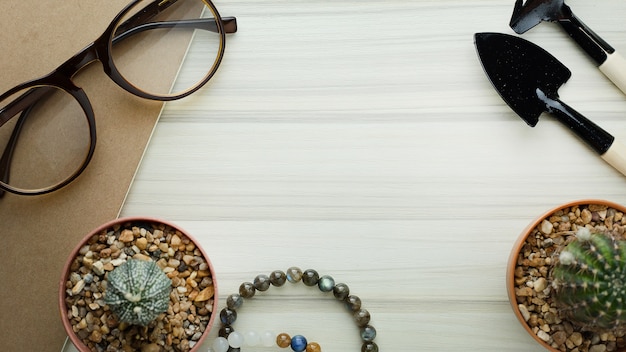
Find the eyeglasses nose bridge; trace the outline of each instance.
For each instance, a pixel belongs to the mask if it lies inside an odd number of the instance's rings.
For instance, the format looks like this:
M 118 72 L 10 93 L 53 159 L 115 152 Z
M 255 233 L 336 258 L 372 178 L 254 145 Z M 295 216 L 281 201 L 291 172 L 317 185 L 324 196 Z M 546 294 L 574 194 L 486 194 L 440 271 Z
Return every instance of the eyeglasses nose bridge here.
M 103 55 L 106 55 L 108 48 L 106 47 L 108 38 L 102 36 L 85 47 L 72 57 L 59 66 L 51 75 L 59 74 L 57 77 L 64 77 L 71 79 L 82 69 L 95 61 L 102 61 Z

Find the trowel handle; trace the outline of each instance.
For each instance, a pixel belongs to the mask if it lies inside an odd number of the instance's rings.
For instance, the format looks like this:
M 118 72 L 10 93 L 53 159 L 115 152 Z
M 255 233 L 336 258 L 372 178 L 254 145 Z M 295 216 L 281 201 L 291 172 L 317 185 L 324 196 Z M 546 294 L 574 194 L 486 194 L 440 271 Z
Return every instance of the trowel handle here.
M 601 155 L 601 158 L 617 170 L 624 175 L 626 175 L 626 146 L 617 140 L 614 140 L 613 144 L 609 148 L 605 153 Z
M 543 100 L 551 113 L 561 122 L 569 128 L 601 156 L 601 158 L 621 173 L 626 176 L 626 146 L 609 133 L 566 104 L 557 99 L 555 100 L 548 98 L 544 95 L 538 94 L 539 98 Z
M 600 155 L 604 155 L 611 147 L 615 139 L 611 134 L 581 114 L 565 103 L 558 99 L 552 99 L 548 97 L 539 89 L 537 89 L 537 97 L 546 104 L 547 111 L 551 113 L 561 122 L 591 147 L 595 151 Z
M 599 68 L 620 90 L 626 94 L 626 60 L 609 44 L 587 26 L 566 7 L 568 11 L 564 13 L 564 17 L 559 19 L 558 22 L 562 27 L 575 42 L 595 61 Z
M 622 56 L 616 51 L 611 54 L 608 54 L 606 59 L 599 67 L 602 73 L 603 73 L 626 95 L 626 59 Z
M 541 94 L 537 96 L 544 101 L 552 114 L 561 122 L 569 128 L 601 156 L 601 158 L 621 173 L 626 176 L 626 146 L 609 133 L 566 104 L 557 99 L 555 100 L 549 98 Z

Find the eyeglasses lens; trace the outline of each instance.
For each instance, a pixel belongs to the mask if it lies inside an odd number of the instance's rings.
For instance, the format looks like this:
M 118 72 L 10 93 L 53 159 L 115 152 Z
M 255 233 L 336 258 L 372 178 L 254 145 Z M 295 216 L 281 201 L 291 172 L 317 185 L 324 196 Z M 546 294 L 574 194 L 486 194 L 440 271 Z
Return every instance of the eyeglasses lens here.
M 46 86 L 37 86 L 22 90 L 0 101 L 0 121 L 7 120 L 0 128 L 0 182 L 24 192 L 30 192 L 50 188 L 74 176 L 85 162 L 90 146 L 89 124 L 84 111 L 76 99 L 68 93 L 58 88 Z
M 118 21 L 111 43 L 111 55 L 114 65 L 124 79 L 137 88 L 147 93 L 158 96 L 169 96 L 178 95 L 205 83 L 218 67 L 223 49 L 223 35 L 216 24 L 217 13 L 202 0 L 194 0 L 162 1 L 168 8 L 155 15 L 142 15 L 141 12 L 150 5 L 154 6 L 154 0 L 145 0 L 138 3 Z M 179 64 L 185 56 L 189 59 L 196 57 L 193 67 L 188 68 L 187 72 L 179 73 Z M 176 78 L 176 84 L 172 84 Z

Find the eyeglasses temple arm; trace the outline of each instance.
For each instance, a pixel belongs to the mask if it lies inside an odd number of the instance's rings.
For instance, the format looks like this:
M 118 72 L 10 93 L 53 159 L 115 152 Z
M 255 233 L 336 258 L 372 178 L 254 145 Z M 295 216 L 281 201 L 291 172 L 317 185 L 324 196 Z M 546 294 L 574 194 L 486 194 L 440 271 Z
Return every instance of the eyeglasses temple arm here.
M 136 28 L 141 26 L 147 24 L 149 20 L 157 15 L 178 1 L 179 0 L 156 0 L 128 19 L 118 27 L 115 37 L 117 37 L 119 33 L 125 34 L 127 32 L 132 31 Z M 225 33 L 235 33 L 237 29 L 236 19 L 233 17 L 223 17 L 222 20 L 223 26 Z M 204 20 L 212 20 L 215 25 L 215 19 L 208 18 Z M 217 33 L 217 26 L 215 26 L 213 31 Z
M 15 125 L 8 142 L 0 158 L 0 181 L 8 185 L 9 180 L 11 160 L 23 125 L 28 115 L 39 100 L 53 88 L 40 87 L 38 88 L 33 88 L 29 90 L 15 99 L 0 111 L 0 126 L 1 126 L 21 112 L 20 116 Z M 7 192 L 0 189 L 0 199 Z
M 17 115 L 19 112 L 29 110 L 33 105 L 53 88 L 47 87 L 35 87 L 37 88 L 32 88 L 23 94 L 13 100 L 0 110 L 0 127 L 4 125 L 8 121 Z
M 23 111 L 18 120 L 14 128 L 7 144 L 0 158 L 0 181 L 4 183 L 4 184 L 8 184 L 10 180 L 10 170 L 11 162 L 15 148 L 17 144 L 17 141 L 25 120 L 35 104 L 31 104 L 27 109 Z M 6 194 L 5 190 L 0 189 L 0 199 Z
M 111 43 L 115 44 L 131 36 L 148 30 L 170 28 L 192 28 L 211 31 L 212 32 L 218 32 L 217 24 L 214 18 L 201 18 L 199 19 L 178 20 L 172 21 L 167 21 L 153 22 L 142 24 L 124 31 L 116 35 Z M 222 18 L 223 27 L 226 33 L 235 33 L 237 30 L 237 26 L 236 19 L 233 17 Z
M 222 17 L 222 22 L 225 33 L 229 34 L 236 33 L 237 31 L 237 22 L 235 17 L 229 16 L 227 17 Z

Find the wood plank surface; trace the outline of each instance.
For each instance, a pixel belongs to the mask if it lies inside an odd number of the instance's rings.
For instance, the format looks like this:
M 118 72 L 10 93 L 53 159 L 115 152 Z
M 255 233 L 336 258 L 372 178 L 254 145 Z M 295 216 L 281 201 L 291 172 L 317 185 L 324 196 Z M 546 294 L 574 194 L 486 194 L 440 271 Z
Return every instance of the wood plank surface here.
M 258 274 L 294 266 L 313 268 L 348 284 L 372 315 L 372 323 L 379 332 L 376 340 L 382 351 L 541 351 L 517 322 L 507 302 L 504 271 L 511 246 L 524 227 L 538 215 L 560 203 L 587 197 L 626 203 L 626 180 L 551 117 L 544 114 L 536 128 L 530 128 L 503 103 L 483 73 L 473 45 L 473 33 L 487 31 L 513 34 L 508 25 L 514 1 L 479 0 L 463 1 L 234 0 L 215 3 L 223 16 L 237 16 L 240 31 L 228 36 L 224 61 L 217 75 L 204 89 L 182 101 L 167 103 L 122 211 L 122 215 L 150 215 L 174 221 L 201 239 L 217 270 L 222 303 L 244 281 L 250 281 Z M 325 352 L 360 350 L 358 331 L 343 308 L 302 287 L 290 287 L 261 294 L 241 310 L 236 326 L 240 331 L 270 329 L 303 334 L 320 343 Z M 563 100 L 618 137 L 626 137 L 626 97 L 611 84 L 556 24 L 543 23 L 522 36 L 555 54 L 574 74 L 560 92 Z M 596 2 L 573 0 L 567 2 L 578 16 L 617 49 L 626 50 L 626 2 L 615 0 Z M 192 73 L 194 61 L 185 62 L 180 75 Z

